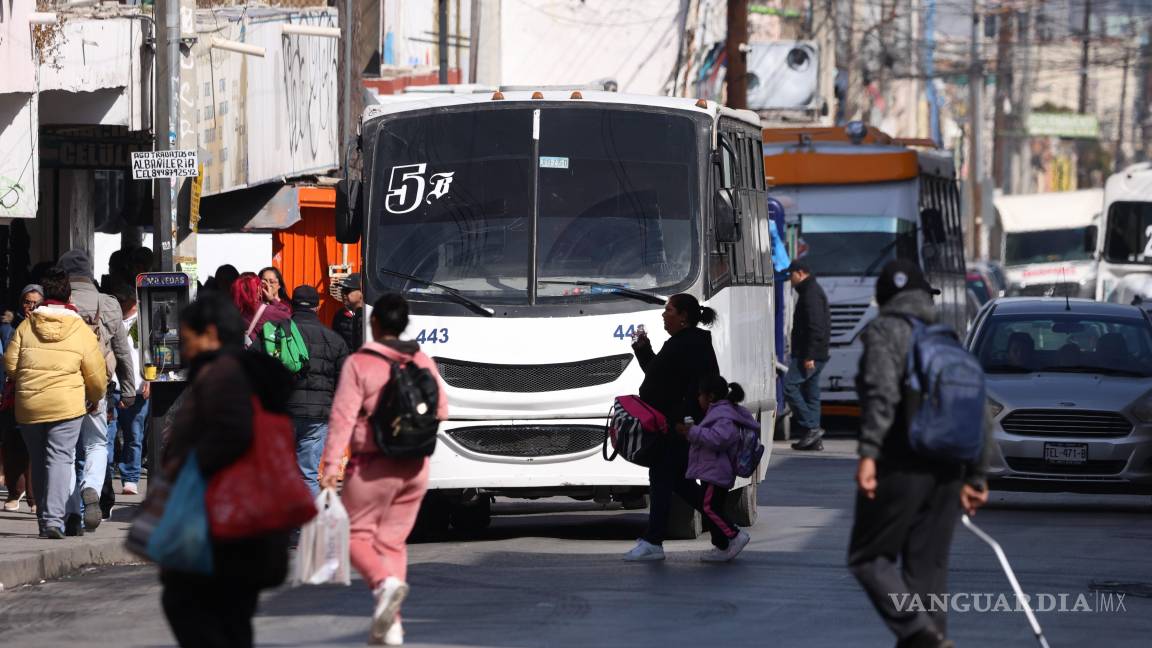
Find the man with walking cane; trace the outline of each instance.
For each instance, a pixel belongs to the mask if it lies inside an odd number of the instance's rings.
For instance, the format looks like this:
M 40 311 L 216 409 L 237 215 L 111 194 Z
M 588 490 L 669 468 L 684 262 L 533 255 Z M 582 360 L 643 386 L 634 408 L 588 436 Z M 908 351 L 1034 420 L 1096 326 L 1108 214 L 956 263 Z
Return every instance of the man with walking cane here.
M 961 508 L 971 516 L 988 500 L 985 476 L 992 439 L 984 396 L 982 370 L 945 328 L 936 326 L 937 312 L 932 300 L 933 291 L 916 263 L 894 260 L 883 269 L 875 287 L 880 313 L 862 334 L 864 348 L 857 379 L 862 411 L 855 515 L 848 555 L 848 567 L 861 584 L 880 616 L 898 639 L 897 648 L 950 648 L 954 644 L 946 638 L 946 610 L 932 608 L 931 597 L 946 594 L 948 553 Z M 917 434 L 925 418 L 951 411 L 950 419 L 933 420 L 934 430 L 948 429 L 968 452 L 928 453 Z M 951 390 L 929 404 L 908 386 L 918 380 L 923 392 L 929 391 L 922 381 L 955 375 L 952 371 L 968 371 L 972 389 L 965 391 L 964 382 L 943 380 L 935 384 Z M 941 372 L 935 376 L 919 373 L 926 365 Z M 909 353 L 916 353 L 916 370 L 909 369 Z M 941 410 L 938 400 L 955 407 Z M 953 414 L 968 411 L 967 417 Z

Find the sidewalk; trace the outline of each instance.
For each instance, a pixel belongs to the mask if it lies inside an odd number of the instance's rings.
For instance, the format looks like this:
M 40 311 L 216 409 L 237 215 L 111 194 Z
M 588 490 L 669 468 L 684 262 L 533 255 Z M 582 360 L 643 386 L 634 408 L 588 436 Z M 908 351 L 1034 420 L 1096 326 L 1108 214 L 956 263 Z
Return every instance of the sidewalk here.
M 68 537 L 62 540 L 39 539 L 36 518 L 29 513 L 28 502 L 22 502 L 20 512 L 0 511 L 0 588 L 6 590 L 72 574 L 87 566 L 138 563 L 142 560 L 126 550 L 124 544 L 130 521 L 135 513 L 136 506 L 142 501 L 146 479 L 140 483 L 141 494 L 134 496 L 117 495 L 117 502 L 110 519 L 104 520 L 95 532 L 88 532 L 82 537 Z M 120 492 L 120 481 L 115 480 L 116 493 Z

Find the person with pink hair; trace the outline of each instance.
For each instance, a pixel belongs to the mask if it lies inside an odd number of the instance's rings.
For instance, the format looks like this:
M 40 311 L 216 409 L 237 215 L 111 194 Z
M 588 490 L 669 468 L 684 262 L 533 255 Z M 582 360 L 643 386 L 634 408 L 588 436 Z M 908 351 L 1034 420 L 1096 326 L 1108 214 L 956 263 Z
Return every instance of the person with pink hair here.
M 246 329 L 246 346 L 251 346 L 259 337 L 261 329 L 266 322 L 278 322 L 285 321 L 291 318 L 291 308 L 284 302 L 265 303 L 263 296 L 263 287 L 260 279 L 255 273 L 245 272 L 232 285 L 231 292 L 232 300 L 243 318 Z

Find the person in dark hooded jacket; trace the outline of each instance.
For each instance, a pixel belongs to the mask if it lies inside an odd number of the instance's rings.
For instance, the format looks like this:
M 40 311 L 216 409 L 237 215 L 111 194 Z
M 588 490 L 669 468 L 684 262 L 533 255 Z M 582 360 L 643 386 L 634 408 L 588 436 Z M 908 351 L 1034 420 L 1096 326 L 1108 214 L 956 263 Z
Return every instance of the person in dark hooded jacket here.
M 970 466 L 931 460 L 915 455 L 909 444 L 907 418 L 904 409 L 907 356 L 912 344 L 913 329 L 908 317 L 930 325 L 939 319 L 932 298 L 934 292 L 917 264 L 899 259 L 886 265 L 877 280 L 876 297 L 881 312 L 861 334 L 864 347 L 856 382 L 862 410 L 855 515 L 848 554 L 848 568 L 862 585 L 880 616 L 898 638 L 900 648 L 946 648 L 953 645 L 946 637 L 946 610 L 928 610 L 930 597 L 946 594 L 947 564 L 954 528 L 961 508 L 971 515 L 987 501 L 986 472 L 992 445 L 990 417 L 984 418 L 984 456 Z M 917 596 L 923 607 L 897 605 L 898 600 L 908 601 Z
M 174 481 L 188 455 L 194 450 L 201 471 L 206 480 L 243 457 L 253 442 L 253 410 L 251 398 L 255 395 L 267 411 L 286 414 L 293 378 L 280 362 L 271 356 L 243 351 L 245 328 L 239 312 L 225 296 L 210 292 L 185 308 L 180 317 L 182 356 L 190 362 L 189 383 L 180 403 L 163 457 L 163 472 Z M 253 645 L 252 619 L 256 611 L 260 590 L 279 586 L 287 576 L 289 535 L 285 532 L 234 541 L 213 541 L 214 574 L 208 576 L 165 569 L 161 571 L 163 611 L 181 648 L 241 648 Z
M 301 285 L 293 290 L 291 302 L 293 312 L 292 319 L 299 330 L 309 354 L 307 366 L 298 378 L 288 404 L 295 426 L 297 459 L 304 479 L 315 497 L 319 492 L 318 470 L 328 432 L 330 413 L 340 371 L 349 351 L 341 336 L 322 324 L 317 314 L 321 296 L 313 286 Z

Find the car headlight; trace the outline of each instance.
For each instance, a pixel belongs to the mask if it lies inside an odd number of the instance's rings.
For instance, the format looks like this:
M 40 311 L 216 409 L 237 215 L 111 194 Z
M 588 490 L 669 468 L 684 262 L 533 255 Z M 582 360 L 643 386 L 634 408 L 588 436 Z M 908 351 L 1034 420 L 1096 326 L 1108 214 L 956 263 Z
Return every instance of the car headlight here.
M 1152 392 L 1149 392 L 1137 400 L 1135 404 L 1131 407 L 1130 411 L 1133 416 L 1143 423 L 1152 423 Z
M 987 403 L 991 411 L 991 415 L 994 420 L 998 416 L 1005 410 L 1004 405 L 1000 403 L 991 397 L 987 397 Z M 1152 414 L 1152 409 L 1150 409 L 1150 414 Z

